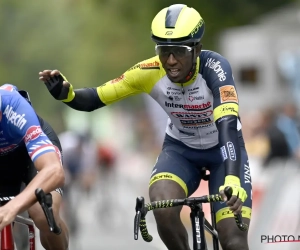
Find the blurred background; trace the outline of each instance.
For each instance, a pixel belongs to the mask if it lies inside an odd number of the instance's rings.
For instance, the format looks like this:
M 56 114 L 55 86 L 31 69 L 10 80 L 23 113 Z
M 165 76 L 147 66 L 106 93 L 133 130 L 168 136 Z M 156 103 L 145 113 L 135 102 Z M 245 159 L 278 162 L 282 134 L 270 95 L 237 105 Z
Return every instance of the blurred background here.
M 38 81 L 38 72 L 47 69 L 58 69 L 64 73 L 75 88 L 98 86 L 109 80 L 116 78 L 136 63 L 154 55 L 154 45 L 150 38 L 150 25 L 155 14 L 164 7 L 179 2 L 169 0 L 135 1 L 109 0 L 69 0 L 33 1 L 1 0 L 0 5 L 0 82 L 14 84 L 30 93 L 33 105 L 38 113 L 51 124 L 60 136 L 64 152 L 67 179 L 62 214 L 71 230 L 71 250 L 124 249 L 165 249 L 157 234 L 153 215 L 149 214 L 149 230 L 154 236 L 153 243 L 133 240 L 133 223 L 136 196 L 144 195 L 148 202 L 148 180 L 160 149 L 166 124 L 166 116 L 158 105 L 145 95 L 139 95 L 90 113 L 78 112 L 53 99 L 42 82 Z M 261 244 L 261 235 L 300 235 L 300 210 L 299 179 L 300 142 L 299 129 L 300 88 L 300 2 L 295 0 L 274 0 L 270 1 L 248 0 L 215 1 L 207 0 L 180 1 L 197 9 L 206 22 L 206 31 L 203 41 L 203 48 L 216 51 L 226 57 L 231 64 L 240 99 L 240 112 L 252 176 L 253 192 L 253 211 L 249 237 L 250 249 L 299 249 L 300 243 Z M 190 232 L 189 209 L 183 209 L 182 219 Z M 194 195 L 207 194 L 207 183 L 203 182 Z M 25 249 L 25 243 L 19 239 L 19 249 Z M 209 219 L 209 209 L 205 206 L 205 212 Z

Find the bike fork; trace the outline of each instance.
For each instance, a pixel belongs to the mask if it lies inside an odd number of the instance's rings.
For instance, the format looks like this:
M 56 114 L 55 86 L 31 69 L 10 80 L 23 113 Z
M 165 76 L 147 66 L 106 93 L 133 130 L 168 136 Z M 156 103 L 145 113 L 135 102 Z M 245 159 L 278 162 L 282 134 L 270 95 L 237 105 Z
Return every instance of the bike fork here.
M 196 206 L 191 207 L 191 211 L 190 216 L 192 226 L 193 236 L 193 250 L 207 250 L 206 239 L 205 240 L 204 220 L 204 213 L 202 210 L 202 206 L 203 205 L 199 204 Z

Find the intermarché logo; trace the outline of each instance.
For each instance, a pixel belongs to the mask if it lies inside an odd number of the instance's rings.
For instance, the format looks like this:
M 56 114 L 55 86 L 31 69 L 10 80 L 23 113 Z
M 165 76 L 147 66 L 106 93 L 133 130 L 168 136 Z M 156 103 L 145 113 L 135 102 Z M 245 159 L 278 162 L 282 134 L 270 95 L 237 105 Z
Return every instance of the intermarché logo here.
M 281 243 L 292 242 L 296 242 L 300 243 L 300 235 L 261 235 L 261 243 L 266 243 L 264 244 L 273 243 Z

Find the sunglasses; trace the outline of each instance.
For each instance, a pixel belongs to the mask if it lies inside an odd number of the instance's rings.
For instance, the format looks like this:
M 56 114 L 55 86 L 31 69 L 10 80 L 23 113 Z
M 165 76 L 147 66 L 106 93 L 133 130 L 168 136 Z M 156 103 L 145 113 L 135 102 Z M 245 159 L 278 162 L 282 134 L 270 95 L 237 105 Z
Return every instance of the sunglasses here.
M 192 47 L 184 45 L 156 45 L 155 48 L 156 55 L 160 56 L 162 58 L 167 59 L 171 53 L 176 59 L 181 59 L 187 56 L 189 56 L 194 48 L 195 47 Z

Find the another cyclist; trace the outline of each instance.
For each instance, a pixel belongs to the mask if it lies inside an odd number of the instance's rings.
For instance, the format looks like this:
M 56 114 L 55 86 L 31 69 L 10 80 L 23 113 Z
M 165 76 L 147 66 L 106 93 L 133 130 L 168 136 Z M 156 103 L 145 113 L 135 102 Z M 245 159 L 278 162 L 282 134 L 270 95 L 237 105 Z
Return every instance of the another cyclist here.
M 5 84 L 0 87 L 0 105 L 1 109 L 0 138 L 0 197 L 7 197 L 16 196 L 13 199 L 0 208 L 0 230 L 13 221 L 16 215 L 27 210 L 35 224 L 40 231 L 40 240 L 43 247 L 48 250 L 64 250 L 68 249 L 68 230 L 65 224 L 59 216 L 59 211 L 62 198 L 62 192 L 61 188 L 64 184 L 64 172 L 61 161 L 61 148 L 60 143 L 56 134 L 48 123 L 36 114 L 31 105 L 28 93 L 25 91 L 18 91 L 16 86 L 9 84 Z M 47 193 L 51 192 L 53 201 L 53 211 L 56 222 L 61 227 L 62 231 L 61 235 L 56 235 L 50 231 L 46 218 L 40 205 L 36 202 L 35 191 L 36 188 L 41 188 Z M 22 181 L 26 185 L 25 189 L 20 192 Z
M 149 190 L 151 201 L 175 198 L 184 198 L 191 195 L 199 186 L 203 166 L 210 171 L 210 193 L 220 192 L 225 199 L 223 191 L 225 186 L 231 186 L 233 190 L 233 197 L 226 203 L 222 202 L 215 205 L 217 226 L 220 242 L 224 250 L 248 250 L 247 233 L 239 230 L 234 222 L 232 211 L 236 213 L 242 211 L 245 222 L 249 224 L 251 215 L 251 180 L 248 159 L 244 144 L 239 116 L 238 98 L 230 64 L 224 57 L 214 51 L 202 50 L 201 39 L 204 33 L 204 21 L 197 11 L 182 4 L 175 4 L 163 9 L 157 14 L 152 22 L 152 39 L 156 44 L 156 56 L 136 64 L 119 77 L 94 88 L 84 88 L 74 90 L 72 86 L 58 70 L 45 70 L 39 73 L 40 78 L 45 84 L 54 98 L 62 101 L 73 109 L 89 112 L 142 92 L 147 93 L 157 101 L 169 116 L 163 148 L 154 167 L 151 178 Z M 189 249 L 187 232 L 182 223 L 180 217 L 181 208 L 170 208 L 154 211 L 160 237 L 169 250 L 185 250 Z

